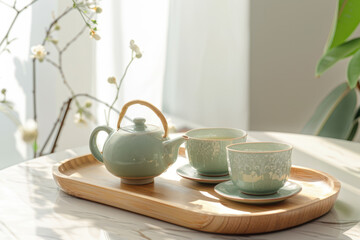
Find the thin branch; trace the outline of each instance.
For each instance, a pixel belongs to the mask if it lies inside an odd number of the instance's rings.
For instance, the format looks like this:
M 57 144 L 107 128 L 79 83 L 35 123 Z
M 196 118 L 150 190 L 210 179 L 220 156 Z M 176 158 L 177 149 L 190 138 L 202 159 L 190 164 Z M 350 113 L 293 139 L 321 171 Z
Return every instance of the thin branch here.
M 67 44 L 66 43 L 63 49 L 60 49 L 58 45 L 56 44 L 54 44 L 55 47 L 58 52 L 58 63 L 56 63 L 50 59 L 47 59 L 47 61 L 51 64 L 56 68 L 57 68 L 59 72 L 64 84 L 68 89 L 72 97 L 73 96 L 76 94 L 68 82 L 66 78 L 65 73 L 63 69 L 62 62 L 62 56 L 65 51 L 78 39 L 85 30 L 86 28 L 86 26 L 84 26 Z M 80 106 L 79 102 L 75 99 L 76 104 L 79 108 Z M 61 16 L 65 16 L 64 12 Z M 52 28 L 49 28 L 48 32 L 49 33 L 50 32 L 49 30 Z
M 91 26 L 90 25 L 86 20 L 83 15 L 83 13 L 80 9 L 76 1 L 75 0 L 71 0 L 73 1 L 73 5 L 78 11 L 81 16 L 87 27 L 91 29 Z
M 50 59 L 48 58 L 44 59 L 56 68 L 59 68 L 59 65 Z
M 33 113 L 34 121 L 37 122 L 37 112 L 36 95 L 36 59 L 34 58 L 32 62 L 33 70 L 32 68 L 33 76 L 33 91 L 32 89 L 33 95 Z M 34 150 L 33 154 L 34 158 L 36 157 L 37 153 L 37 149 L 35 148 L 33 148 Z M 36 138 L 35 140 L 35 145 L 36 143 Z
M 34 0 L 32 1 L 28 4 L 23 7 L 23 8 L 17 11 L 21 12 L 23 11 L 33 4 L 39 0 Z M 14 2 L 14 9 L 17 9 L 15 8 L 16 2 L 16 0 Z
M 42 45 L 45 45 L 46 41 L 50 35 L 52 27 L 62 18 L 66 15 L 72 10 L 74 9 L 70 7 L 66 9 L 65 10 L 63 13 L 53 20 L 48 29 L 46 32 L 45 37 L 43 40 Z
M 59 71 L 64 84 L 69 90 L 72 96 L 76 94 L 75 93 L 69 84 L 66 79 L 65 74 L 62 67 L 62 62 L 60 62 L 58 69 Z
M 39 155 L 42 156 L 45 149 L 51 138 L 54 133 L 57 126 L 60 122 L 64 122 L 66 120 L 61 118 L 63 116 L 67 117 L 66 116 L 68 115 L 63 113 L 65 107 L 68 103 L 70 99 L 74 99 L 78 97 L 85 97 L 93 100 L 106 106 L 106 107 L 110 107 L 111 106 L 107 103 L 89 94 L 85 93 L 81 93 L 73 96 L 63 103 L 62 107 L 61 107 L 59 115 L 54 124 L 47 138 L 44 143 L 40 152 Z M 114 108 L 112 108 L 113 111 L 119 114 L 120 112 L 118 109 Z M 59 138 L 58 136 L 57 139 L 53 144 L 56 146 Z M 129 117 L 125 116 L 126 119 L 130 121 L 132 121 Z M 59 128 L 60 132 L 58 131 L 57 135 L 60 135 L 61 131 Z M 68 108 L 64 111 L 69 111 L 70 108 Z
M 55 130 L 57 125 L 60 121 L 61 116 L 63 112 L 65 105 L 66 107 L 66 101 L 62 106 L 60 110 L 59 116 L 53 126 L 53 127 L 50 132 L 46 140 L 45 141 L 43 146 L 40 151 L 39 156 L 42 156 L 43 155 L 43 151 L 44 151 L 49 141 Z
M 85 97 L 95 100 L 95 101 L 104 105 L 107 107 L 109 107 L 111 106 L 107 103 L 91 95 L 85 93 L 82 93 L 74 95 L 74 97 Z M 112 106 L 112 110 L 117 113 L 120 114 L 120 111 L 117 109 L 113 107 Z M 125 115 L 125 119 L 129 120 L 129 121 L 133 122 L 134 121 L 130 118 L 126 116 Z
M 20 13 L 18 12 L 17 12 L 11 24 L 10 25 L 10 26 L 7 32 L 3 38 L 0 43 L 0 46 L 2 46 L 2 44 L 3 44 L 5 40 L 7 40 L 12 29 Z
M 86 97 L 96 101 L 97 102 L 102 104 L 106 106 L 106 107 L 110 107 L 111 106 L 107 103 L 91 95 L 84 93 L 79 93 L 81 94 L 77 94 L 73 96 L 74 98 L 81 97 Z M 120 111 L 114 108 L 112 108 L 113 111 L 119 114 L 120 112 Z
M 97 98 L 85 93 L 81 93 L 83 94 L 77 94 L 73 96 L 66 102 L 63 104 L 67 105 L 67 106 L 61 120 L 60 126 L 57 132 L 56 138 L 55 139 L 50 153 L 52 153 L 55 151 L 59 137 L 65 122 L 68 112 L 70 109 L 71 102 L 78 97 L 83 96 L 83 97 L 87 97 L 105 105 L 109 107 L 109 105 L 103 101 Z M 120 111 L 114 108 L 112 108 L 112 110 L 118 113 L 120 113 Z M 60 121 L 59 118 L 55 124 L 55 125 Z M 125 116 L 128 120 L 132 121 L 132 120 Z M 45 146 L 47 143 L 46 141 Z
M 58 131 L 52 147 L 51 152 L 51 153 L 55 153 L 54 152 L 56 148 L 58 139 L 59 139 L 61 131 L 64 125 L 65 120 L 68 112 L 70 108 L 71 103 L 73 99 L 74 98 L 70 98 L 67 103 L 67 106 L 63 115 Z
M 14 1 L 14 5 L 11 7 L 12 6 L 8 6 L 12 8 L 16 11 L 16 14 L 13 19 L 5 35 L 1 41 L 0 44 L 1 47 L 5 40 L 7 40 L 9 37 L 9 35 L 19 15 L 26 9 L 33 4 L 39 0 L 34 0 L 32 1 L 19 10 L 17 9 L 15 5 L 16 5 L 16 1 Z M 4 2 L 1 3 L 5 4 Z
M 32 74 L 33 72 L 33 91 L 32 89 L 33 97 L 33 115 L 35 123 L 37 120 L 37 114 L 36 97 L 36 60 L 35 57 L 32 61 L 33 70 Z
M 77 40 L 87 28 L 86 24 L 74 37 L 74 38 L 69 41 L 60 52 L 61 53 L 65 52 L 69 46 Z
M 8 7 L 13 9 L 13 6 L 10 5 L 5 2 L 4 2 L 0 0 L 0 3 Z
M 36 92 L 36 59 L 34 58 L 32 62 L 33 64 L 33 110 L 34 119 L 35 123 L 37 121 Z M 46 32 L 45 37 L 43 41 L 42 45 L 45 45 L 46 41 L 50 35 L 51 30 L 54 25 L 55 24 L 63 17 L 73 9 L 71 8 L 69 8 L 67 9 L 51 23 L 47 31 Z M 15 21 L 17 17 L 21 12 L 32 4 L 38 0 L 34 0 L 25 6 L 19 11 L 17 11 L 17 14 L 15 19 L 13 20 Z M 37 153 L 36 149 L 34 149 L 34 157 L 36 157 Z M 15 6 L 16 2 L 14 4 L 14 9 L 16 10 Z M 8 37 L 8 33 L 6 36 L 6 40 Z M 51 60 L 47 62 L 52 62 Z M 62 68 L 61 71 L 62 73 Z M 0 45 L 1 47 L 1 43 Z
M 80 108 L 80 104 L 76 98 L 79 96 L 85 96 L 108 106 L 108 104 L 90 95 L 86 94 L 80 94 L 76 95 L 67 80 L 65 74 L 63 70 L 62 61 L 62 54 L 80 37 L 87 27 L 86 24 L 61 50 L 58 45 L 54 44 L 55 47 L 58 53 L 58 63 L 56 63 L 52 60 L 47 58 L 47 62 L 57 68 L 60 74 L 64 84 L 68 89 L 70 91 L 71 95 L 67 102 L 64 103 L 60 111 L 59 117 L 58 117 L 41 150 L 40 155 L 42 155 L 51 137 L 55 131 L 57 125 L 61 122 L 60 126 L 57 132 L 57 134 L 52 147 L 51 152 L 54 152 L 56 148 L 57 142 L 61 133 L 68 112 L 72 101 L 75 100 L 76 105 Z M 46 33 L 46 36 L 44 40 L 44 44 L 50 35 L 52 26 L 69 12 L 72 9 L 68 9 L 64 12 L 57 18 L 52 22 Z M 63 110 L 66 105 L 67 107 L 64 112 Z
M 110 115 L 110 113 L 114 105 L 118 99 L 118 95 L 119 95 L 120 88 L 124 79 L 131 64 L 135 58 L 134 57 L 132 53 L 131 59 L 127 66 L 126 67 L 122 77 L 119 83 L 119 85 L 117 85 L 117 89 L 115 98 L 110 107 L 109 108 L 108 115 L 106 121 L 107 121 L 107 125 L 109 125 Z

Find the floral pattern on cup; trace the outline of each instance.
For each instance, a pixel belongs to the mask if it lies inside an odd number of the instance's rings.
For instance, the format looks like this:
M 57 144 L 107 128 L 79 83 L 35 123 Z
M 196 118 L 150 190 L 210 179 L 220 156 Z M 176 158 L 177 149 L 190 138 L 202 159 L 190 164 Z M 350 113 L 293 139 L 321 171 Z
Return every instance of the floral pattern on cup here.
M 233 182 L 242 192 L 255 195 L 270 194 L 274 193 L 282 187 L 289 178 L 291 166 L 291 156 L 292 148 L 289 144 L 273 143 L 263 143 L 254 143 L 236 144 L 228 146 L 227 157 L 230 176 Z
M 210 176 L 228 175 L 228 169 L 226 157 L 226 146 L 231 144 L 245 142 L 247 135 L 245 131 L 239 129 L 223 128 L 204 128 L 202 129 L 196 129 L 188 131 L 185 135 L 186 140 L 186 154 L 188 159 L 191 166 L 197 170 L 199 174 Z

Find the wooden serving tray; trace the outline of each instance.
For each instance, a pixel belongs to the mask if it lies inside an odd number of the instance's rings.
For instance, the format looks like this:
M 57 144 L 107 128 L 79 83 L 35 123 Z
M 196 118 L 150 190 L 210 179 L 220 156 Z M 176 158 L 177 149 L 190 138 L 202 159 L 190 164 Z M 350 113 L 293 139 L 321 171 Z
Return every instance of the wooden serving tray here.
M 302 185 L 302 191 L 295 196 L 282 202 L 268 205 L 249 205 L 230 201 L 219 196 L 214 190 L 214 185 L 202 184 L 179 177 L 176 173 L 176 168 L 186 163 L 186 159 L 179 157 L 176 163 L 160 176 L 155 178 L 155 183 L 144 185 L 128 185 L 120 183 L 120 179 L 109 173 L 103 164 L 94 159 L 92 155 L 86 155 L 67 160 L 53 167 L 53 173 L 54 179 L 62 190 L 71 195 L 116 207 L 196 230 L 207 232 L 226 234 L 245 234 L 269 232 L 292 227 L 304 223 L 321 216 L 329 211 L 334 204 L 340 189 L 340 183 L 333 177 L 323 172 L 301 167 L 292 167 L 290 179 Z

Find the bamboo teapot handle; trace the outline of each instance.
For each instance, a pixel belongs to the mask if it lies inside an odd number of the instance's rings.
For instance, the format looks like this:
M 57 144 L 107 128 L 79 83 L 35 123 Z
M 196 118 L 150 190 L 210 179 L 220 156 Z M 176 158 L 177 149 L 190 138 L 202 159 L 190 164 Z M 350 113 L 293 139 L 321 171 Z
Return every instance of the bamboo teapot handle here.
M 131 105 L 138 104 L 143 105 L 151 109 L 160 119 L 164 128 L 164 133 L 163 138 L 166 138 L 168 135 L 168 124 L 165 117 L 164 116 L 158 108 L 148 102 L 141 100 L 134 100 L 125 104 L 122 109 L 119 115 L 119 118 L 117 124 L 117 131 L 118 129 L 119 131 L 121 122 L 125 115 L 127 110 Z

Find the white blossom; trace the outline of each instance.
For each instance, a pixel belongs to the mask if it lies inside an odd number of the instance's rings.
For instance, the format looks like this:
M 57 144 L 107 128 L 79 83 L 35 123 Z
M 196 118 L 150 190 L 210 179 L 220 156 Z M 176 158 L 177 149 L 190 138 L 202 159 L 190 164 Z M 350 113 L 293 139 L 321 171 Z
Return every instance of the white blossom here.
M 40 45 L 36 45 L 31 48 L 31 51 L 33 55 L 31 57 L 36 59 L 40 61 L 41 62 L 42 62 L 47 54 L 46 50 L 45 50 L 44 46 Z
M 36 139 L 38 135 L 38 128 L 37 123 L 32 119 L 28 119 L 24 125 L 20 125 L 18 129 L 21 135 L 21 137 L 26 143 L 30 143 L 36 140 Z
M 87 125 L 87 121 L 83 118 L 82 114 L 78 113 L 77 112 L 74 116 L 74 123 L 81 125 Z
M 136 56 L 135 54 L 136 58 L 140 58 L 142 57 L 142 53 L 140 52 L 140 48 L 135 44 L 134 40 L 131 40 L 130 43 L 130 49 L 135 52 Z

